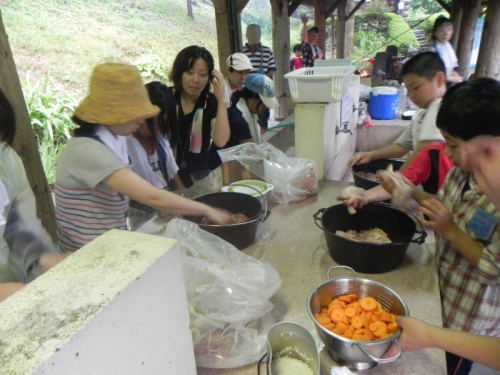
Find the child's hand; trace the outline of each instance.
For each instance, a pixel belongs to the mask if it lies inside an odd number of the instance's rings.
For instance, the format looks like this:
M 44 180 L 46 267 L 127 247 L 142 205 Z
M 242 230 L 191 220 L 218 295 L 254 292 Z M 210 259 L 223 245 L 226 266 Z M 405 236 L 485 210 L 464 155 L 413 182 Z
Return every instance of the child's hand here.
M 422 213 L 428 217 L 428 219 L 423 218 L 419 219 L 422 224 L 431 228 L 443 236 L 448 238 L 456 227 L 451 214 L 444 204 L 435 198 L 423 200 L 420 210 Z
M 402 327 L 402 333 L 399 339 L 399 342 L 403 351 L 415 351 L 431 346 L 428 332 L 432 327 L 423 322 L 416 319 L 411 318 L 407 317 L 397 316 L 397 323 Z
M 220 71 L 214 69 L 213 72 L 213 77 L 211 82 L 213 86 L 214 90 L 214 93 L 219 102 L 224 101 L 224 79 Z

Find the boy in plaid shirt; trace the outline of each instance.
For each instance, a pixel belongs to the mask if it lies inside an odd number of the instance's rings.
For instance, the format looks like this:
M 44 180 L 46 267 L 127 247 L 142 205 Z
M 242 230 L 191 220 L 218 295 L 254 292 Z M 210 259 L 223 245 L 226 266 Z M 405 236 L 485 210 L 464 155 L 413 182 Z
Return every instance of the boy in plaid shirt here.
M 449 173 L 443 187 L 443 197 L 442 202 L 434 198 L 420 194 L 421 210 L 427 217 L 420 221 L 436 231 L 437 236 L 438 271 L 442 302 L 443 323 L 444 327 L 500 338 L 500 214 L 492 202 L 479 190 L 471 172 L 461 160 L 460 153 L 467 141 L 480 135 L 500 136 L 500 82 L 487 77 L 466 83 L 457 85 L 448 91 L 442 101 L 436 122 L 447 143 L 445 151 L 456 166 Z M 472 365 L 471 361 L 447 352 L 448 373 L 459 374 L 468 374 Z

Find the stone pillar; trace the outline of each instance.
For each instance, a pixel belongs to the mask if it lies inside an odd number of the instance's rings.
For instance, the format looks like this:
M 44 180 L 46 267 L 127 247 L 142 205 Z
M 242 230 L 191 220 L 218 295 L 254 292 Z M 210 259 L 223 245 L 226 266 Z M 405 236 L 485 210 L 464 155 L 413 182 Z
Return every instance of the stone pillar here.
M 91 242 L 0 304 L 0 366 L 2 374 L 17 375 L 53 375 L 86 374 L 98 375 L 127 374 L 143 375 L 164 374 L 196 375 L 196 371 L 186 294 L 179 251 L 173 239 L 127 231 L 112 230 Z
M 50 193 L 38 150 L 38 146 L 32 131 L 31 123 L 13 57 L 8 40 L 7 34 L 4 28 L 0 10 L 0 87 L 11 103 L 14 109 L 16 118 L 16 135 L 13 147 L 22 159 L 27 176 L 36 199 L 37 209 L 37 215 L 46 229 L 54 239 L 57 238 L 55 217 L 53 201 Z
M 489 1 L 484 25 L 476 68 L 476 77 L 489 77 L 497 79 L 500 79 L 500 9 L 500 1 Z

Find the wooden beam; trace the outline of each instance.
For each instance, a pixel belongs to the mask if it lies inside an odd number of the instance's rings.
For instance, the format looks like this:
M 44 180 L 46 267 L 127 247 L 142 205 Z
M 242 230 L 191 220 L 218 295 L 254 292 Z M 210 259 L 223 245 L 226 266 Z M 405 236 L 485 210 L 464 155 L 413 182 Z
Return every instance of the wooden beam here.
M 46 177 L 42 165 L 36 141 L 32 130 L 31 123 L 12 53 L 8 40 L 8 37 L 3 25 L 1 10 L 0 13 L 0 87 L 11 103 L 14 109 L 16 120 L 16 138 L 15 136 L 13 147 L 22 159 L 27 176 L 36 199 L 37 215 L 40 220 L 53 239 L 57 239 L 56 223 L 55 218 L 53 201 L 48 186 Z
M 496 79 L 500 79 L 500 59 L 497 57 L 500 56 L 500 1 L 489 1 L 480 45 L 478 58 L 476 66 L 476 78 L 483 77 L 488 77 Z
M 246 6 L 248 4 L 249 0 L 238 0 L 237 5 L 237 13 L 241 13 Z
M 318 45 L 325 54 L 326 34 L 326 25 L 325 8 L 323 0 L 314 0 L 314 10 L 315 26 L 317 26 L 319 30 L 318 39 Z
M 325 14 L 327 18 L 328 17 L 334 12 L 342 1 L 345 1 L 343 0 L 335 0 L 330 7 L 331 8 L 326 9 L 326 10 Z
M 356 5 L 349 13 L 346 17 L 346 20 L 349 20 L 354 14 L 366 1 L 367 0 L 360 0 Z
M 270 0 L 271 6 L 272 11 L 273 15 L 280 15 L 283 7 L 283 0 Z
M 442 7 L 444 9 L 448 12 L 450 13 L 451 11 L 451 3 L 447 3 L 443 0 L 436 0 Z
M 302 3 L 302 0 L 293 0 L 288 6 L 288 17 L 290 17 Z

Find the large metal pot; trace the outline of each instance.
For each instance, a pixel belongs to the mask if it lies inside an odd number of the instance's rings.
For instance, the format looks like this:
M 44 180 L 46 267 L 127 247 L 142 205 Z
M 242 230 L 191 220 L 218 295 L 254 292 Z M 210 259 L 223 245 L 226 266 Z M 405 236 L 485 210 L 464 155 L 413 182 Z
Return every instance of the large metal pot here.
M 316 224 L 324 233 L 330 255 L 338 264 L 350 266 L 358 272 L 369 273 L 380 273 L 387 272 L 395 268 L 402 262 L 410 242 L 422 243 L 427 235 L 419 221 L 411 218 L 409 214 L 384 203 L 376 203 L 365 206 L 354 214 L 350 214 L 345 205 L 340 204 L 318 210 L 313 216 Z M 392 243 L 384 243 L 384 244 L 356 241 L 334 234 L 338 230 L 344 231 L 351 230 L 359 231 L 373 228 L 379 228 L 386 232 Z M 415 233 L 419 234 L 417 238 L 413 238 Z
M 383 170 L 387 168 L 391 163 L 396 172 L 404 164 L 404 160 L 394 159 L 379 159 L 366 163 L 353 166 L 352 169 L 354 181 L 355 186 L 360 187 L 364 189 L 369 189 L 374 187 L 380 184 L 380 182 L 376 180 L 369 179 L 360 175 L 359 172 L 371 173 L 375 173 L 379 170 Z
M 267 209 L 263 211 L 260 201 L 256 198 L 246 194 L 231 192 L 218 192 L 201 196 L 195 199 L 210 206 L 226 209 L 232 213 L 242 213 L 251 219 L 246 222 L 236 224 L 218 225 L 205 224 L 201 223 L 202 217 L 185 216 L 185 218 L 196 223 L 203 229 L 218 236 L 237 247 L 238 249 L 242 249 L 248 246 L 254 242 L 259 222 L 266 220 L 270 213 Z
M 308 298 L 307 308 L 309 316 L 313 322 L 320 337 L 331 356 L 337 363 L 345 365 L 354 370 L 365 370 L 379 364 L 391 362 L 399 358 L 401 354 L 401 349 L 397 340 L 400 335 L 400 331 L 391 336 L 384 339 L 373 341 L 363 341 L 348 339 L 331 332 L 318 323 L 313 315 L 320 312 L 322 307 L 326 307 L 335 298 L 341 295 L 355 293 L 360 298 L 368 296 L 375 298 L 387 311 L 398 315 L 409 316 L 409 310 L 406 304 L 393 290 L 382 284 L 368 279 L 359 278 L 352 268 L 344 266 L 336 266 L 329 269 L 327 274 L 328 280 L 312 290 Z M 355 276 L 330 279 L 330 272 L 340 268 L 349 269 Z M 382 358 L 393 343 L 397 346 L 397 353 L 389 358 Z

